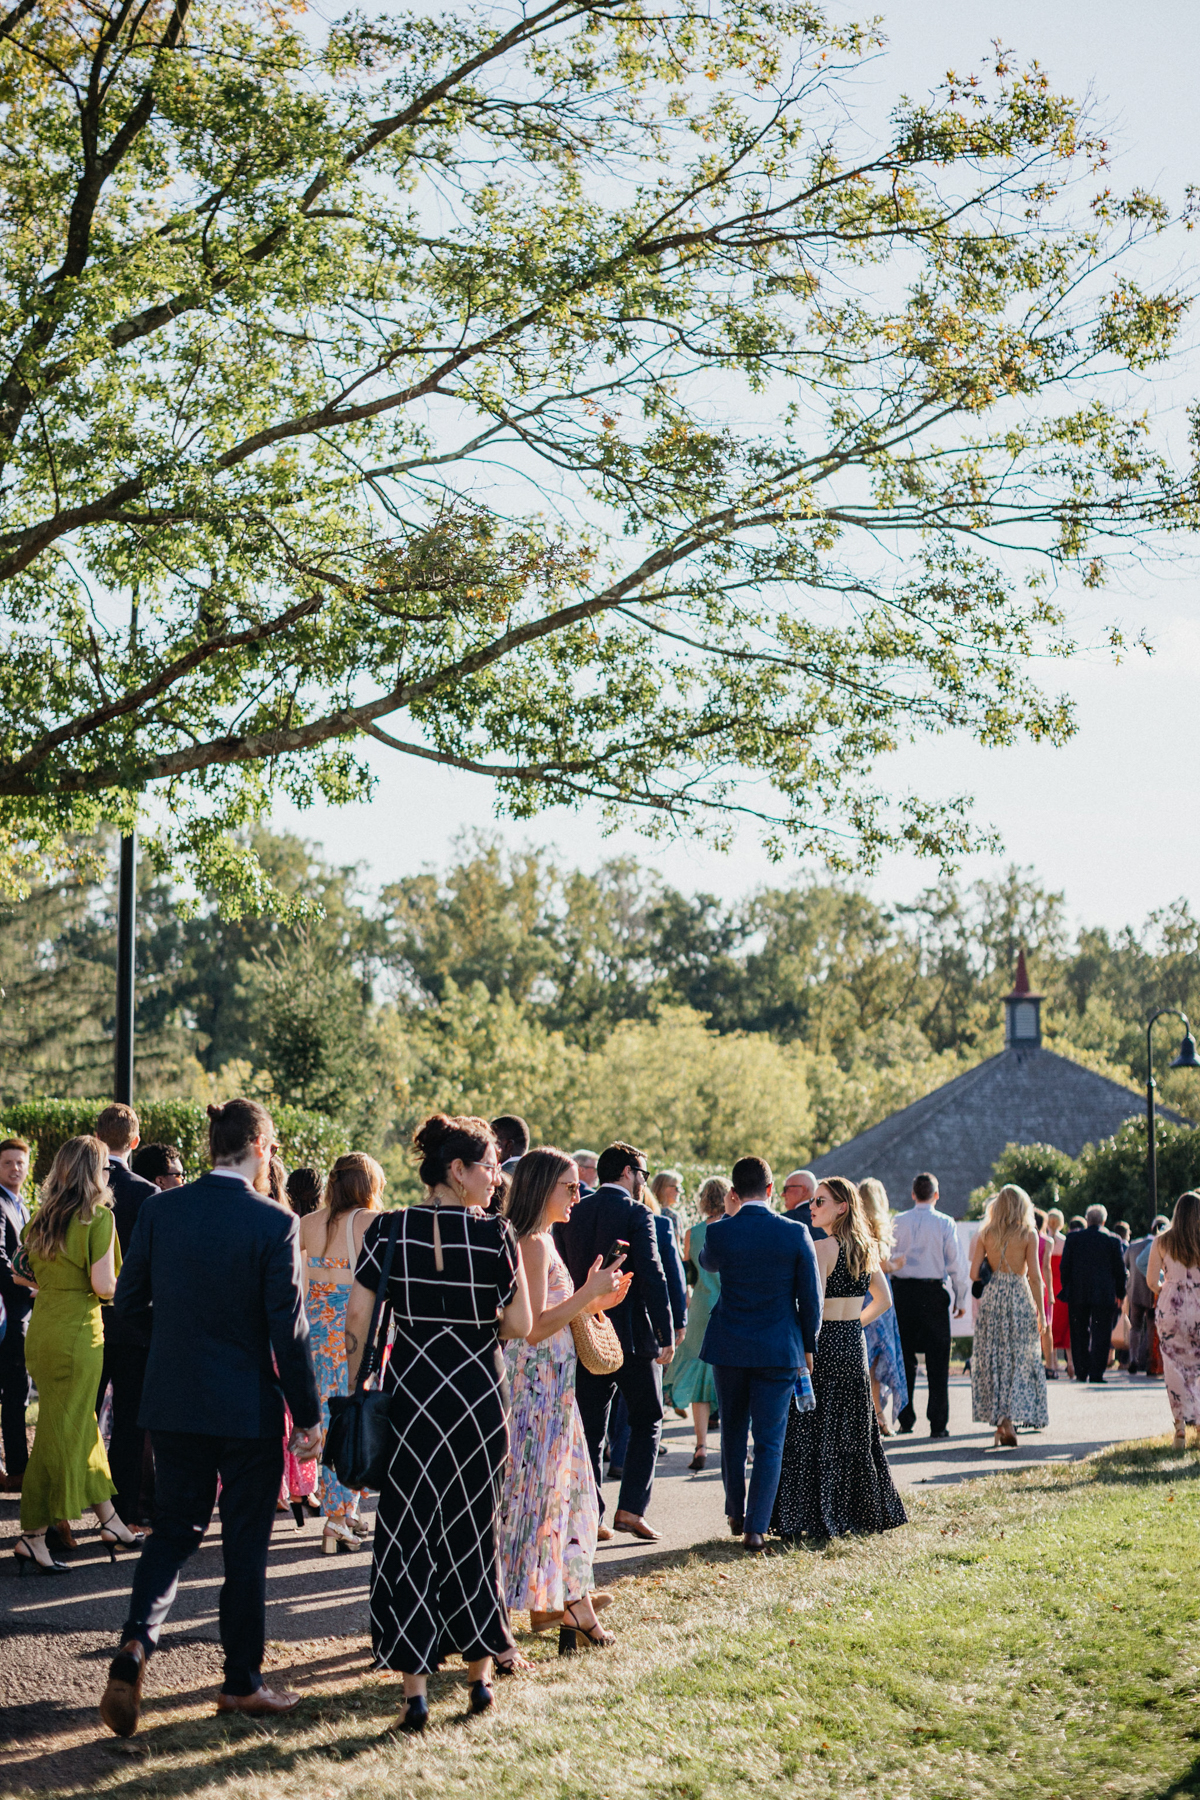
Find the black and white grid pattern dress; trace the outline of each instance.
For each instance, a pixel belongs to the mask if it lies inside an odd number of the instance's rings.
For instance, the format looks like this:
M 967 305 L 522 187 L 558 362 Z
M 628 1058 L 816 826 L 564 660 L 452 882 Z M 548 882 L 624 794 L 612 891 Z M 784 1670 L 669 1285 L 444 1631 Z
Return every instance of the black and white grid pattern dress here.
M 456 1651 L 470 1662 L 503 1652 L 513 1644 L 498 1573 L 497 1520 L 508 1442 L 497 1316 L 517 1291 L 518 1251 L 509 1222 L 456 1207 L 436 1209 L 445 1268 L 436 1269 L 433 1240 L 435 1209 L 418 1205 L 402 1211 L 388 1289 L 396 1326 L 384 1386 L 390 1393 L 395 1445 L 377 1511 L 370 1599 L 373 1650 L 380 1667 L 426 1675 Z M 377 1292 L 389 1223 L 397 1214 L 386 1214 L 368 1227 L 355 1274 L 358 1282 Z

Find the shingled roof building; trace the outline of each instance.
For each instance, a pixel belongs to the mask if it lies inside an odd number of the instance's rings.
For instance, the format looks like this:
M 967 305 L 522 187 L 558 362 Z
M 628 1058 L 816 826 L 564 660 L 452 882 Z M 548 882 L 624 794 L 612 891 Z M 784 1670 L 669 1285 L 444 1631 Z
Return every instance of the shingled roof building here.
M 883 1181 L 894 1210 L 911 1207 L 911 1180 L 924 1169 L 938 1177 L 942 1211 L 963 1218 L 971 1192 L 989 1180 L 994 1163 L 1008 1144 L 1047 1143 L 1074 1157 L 1087 1145 L 1114 1134 L 1124 1122 L 1144 1109 L 1135 1092 L 1041 1046 L 1041 996 L 1031 993 L 1022 950 L 1012 993 L 1007 997 L 1005 1050 L 812 1162 L 816 1175 L 840 1174 L 856 1180 L 871 1176 Z M 1159 1106 L 1158 1116 L 1180 1123 L 1180 1114 Z

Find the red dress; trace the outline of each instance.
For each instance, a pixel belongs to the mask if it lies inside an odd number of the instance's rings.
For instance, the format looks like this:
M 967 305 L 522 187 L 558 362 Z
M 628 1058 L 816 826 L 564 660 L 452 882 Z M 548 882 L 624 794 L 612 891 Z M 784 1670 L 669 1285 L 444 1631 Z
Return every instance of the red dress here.
M 1068 1310 L 1066 1304 L 1058 1298 L 1060 1279 L 1061 1251 L 1052 1252 L 1051 1266 L 1053 1297 L 1052 1328 L 1052 1338 L 1055 1349 L 1070 1349 L 1070 1336 Z

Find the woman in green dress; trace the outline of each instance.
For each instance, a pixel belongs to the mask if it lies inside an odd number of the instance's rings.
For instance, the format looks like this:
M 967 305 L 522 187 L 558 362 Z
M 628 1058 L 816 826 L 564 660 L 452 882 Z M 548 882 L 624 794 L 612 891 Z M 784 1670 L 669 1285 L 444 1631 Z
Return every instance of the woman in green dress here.
M 695 1268 L 697 1279 L 689 1301 L 686 1333 L 671 1366 L 672 1381 L 671 1400 L 680 1415 L 691 1404 L 697 1446 L 688 1470 L 696 1473 L 706 1468 L 708 1423 L 717 1398 L 715 1380 L 711 1366 L 700 1359 L 699 1353 L 711 1311 L 720 1291 L 720 1275 L 700 1269 L 699 1260 L 708 1222 L 723 1215 L 725 1198 L 730 1184 L 721 1177 L 713 1177 L 703 1183 L 696 1197 L 702 1219 L 690 1228 L 684 1242 L 684 1260 Z
M 104 1356 L 100 1302 L 112 1300 L 121 1259 L 107 1180 L 108 1150 L 98 1138 L 83 1135 L 62 1144 L 41 1190 L 40 1203 L 23 1232 L 23 1245 L 37 1291 L 26 1340 L 26 1363 L 38 1394 L 38 1421 L 33 1448 L 22 1485 L 20 1515 L 22 1534 L 14 1551 L 22 1575 L 30 1565 L 41 1574 L 65 1572 L 67 1565 L 54 1560 L 46 1543 L 46 1527 L 93 1508 L 112 1557 L 118 1543 L 133 1546 L 145 1536 L 131 1531 L 118 1517 L 110 1499 L 115 1490 L 94 1412 Z

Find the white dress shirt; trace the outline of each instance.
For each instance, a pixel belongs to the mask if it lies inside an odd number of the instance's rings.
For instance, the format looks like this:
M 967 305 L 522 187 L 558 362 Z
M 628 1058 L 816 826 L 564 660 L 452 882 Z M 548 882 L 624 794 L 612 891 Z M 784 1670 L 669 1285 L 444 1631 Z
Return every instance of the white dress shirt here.
M 967 1275 L 954 1221 L 937 1210 L 936 1199 L 928 1202 L 916 1202 L 911 1210 L 901 1213 L 895 1222 L 893 1255 L 904 1255 L 904 1266 L 891 1277 L 892 1281 L 908 1279 L 937 1280 L 952 1286 L 954 1309 L 961 1310 L 965 1307 L 967 1291 Z

